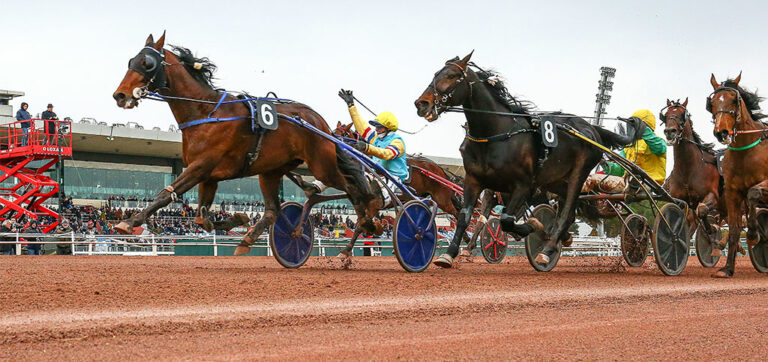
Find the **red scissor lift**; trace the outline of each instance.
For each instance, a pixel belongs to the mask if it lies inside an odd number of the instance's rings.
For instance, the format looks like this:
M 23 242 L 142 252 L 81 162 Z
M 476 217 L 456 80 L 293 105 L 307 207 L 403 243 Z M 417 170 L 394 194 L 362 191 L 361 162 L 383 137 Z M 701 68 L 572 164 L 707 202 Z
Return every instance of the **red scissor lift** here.
M 72 153 L 70 128 L 71 124 L 67 121 L 33 119 L 0 125 L 0 220 L 26 215 L 33 219 L 39 219 L 43 216 L 50 216 L 55 220 L 49 224 L 43 220 L 39 222 L 43 232 L 48 232 L 58 226 L 59 216 L 57 212 L 43 205 L 45 201 L 59 192 L 59 185 L 57 181 L 44 174 L 62 158 L 71 157 Z M 28 132 L 21 126 L 29 122 Z

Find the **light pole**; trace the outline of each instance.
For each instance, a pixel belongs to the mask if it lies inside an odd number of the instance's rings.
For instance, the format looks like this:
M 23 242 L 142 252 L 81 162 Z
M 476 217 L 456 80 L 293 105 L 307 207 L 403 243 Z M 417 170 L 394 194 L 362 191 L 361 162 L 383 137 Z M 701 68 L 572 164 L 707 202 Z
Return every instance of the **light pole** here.
M 599 83 L 598 92 L 596 95 L 596 105 L 594 115 L 594 120 L 593 125 L 602 126 L 602 117 L 605 113 L 606 107 L 610 102 L 611 97 L 610 93 L 613 88 L 613 82 L 612 80 L 616 72 L 616 68 L 606 67 L 601 67 L 600 70 L 601 73 Z

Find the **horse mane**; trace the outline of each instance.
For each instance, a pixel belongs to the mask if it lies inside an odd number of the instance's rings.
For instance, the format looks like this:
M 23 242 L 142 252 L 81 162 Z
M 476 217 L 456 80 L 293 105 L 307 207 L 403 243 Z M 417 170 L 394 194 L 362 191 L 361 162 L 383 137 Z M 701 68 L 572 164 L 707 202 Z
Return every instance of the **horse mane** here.
M 529 113 L 537 108 L 533 102 L 512 96 L 506 86 L 505 82 L 499 74 L 492 69 L 486 70 L 479 67 L 473 63 L 469 64 L 477 69 L 475 72 L 483 84 L 490 90 L 492 95 L 501 103 L 505 105 L 512 113 L 531 114 Z
M 765 98 L 758 96 L 757 91 L 750 91 L 742 87 L 735 83 L 733 79 L 729 79 L 723 82 L 723 86 L 738 89 L 749 113 L 753 120 L 759 120 L 763 118 L 767 117 L 767 115 L 760 113 L 760 102 Z
M 199 58 L 195 57 L 189 49 L 181 46 L 171 45 L 171 47 L 178 58 L 185 68 L 192 76 L 195 80 L 203 86 L 212 90 L 216 88 L 213 83 L 214 74 L 217 69 L 216 65 L 206 57 Z M 199 69 L 195 68 L 195 64 L 199 64 Z

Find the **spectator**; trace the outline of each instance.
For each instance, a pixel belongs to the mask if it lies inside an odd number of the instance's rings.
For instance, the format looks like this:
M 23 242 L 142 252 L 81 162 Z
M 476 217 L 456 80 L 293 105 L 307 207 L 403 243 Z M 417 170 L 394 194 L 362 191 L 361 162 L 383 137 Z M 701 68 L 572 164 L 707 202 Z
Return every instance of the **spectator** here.
M 25 102 L 21 102 L 21 108 L 17 111 L 16 116 L 17 121 L 27 121 L 25 122 L 21 122 L 22 132 L 23 133 L 21 146 L 27 146 L 31 123 L 31 118 L 32 118 L 30 114 L 27 110 L 29 105 Z
M 60 243 L 57 243 L 57 248 L 56 255 L 72 255 L 72 247 L 70 237 L 66 235 L 62 235 L 57 238 Z M 56 233 L 63 234 L 69 234 L 72 230 L 67 219 L 63 219 L 61 223 L 56 229 Z
M 46 120 L 44 126 L 46 137 L 46 145 L 55 145 L 56 133 L 56 122 L 58 119 L 57 115 L 53 111 L 53 105 L 49 103 L 47 106 L 47 110 L 42 112 L 42 119 Z
M 4 242 L 13 242 L 16 239 L 12 236 L 0 236 L 0 242 L 3 242 L 0 246 L 0 255 L 15 255 L 15 249 L 14 244 L 8 244 Z M 0 233 L 10 233 L 11 231 L 10 226 L 11 228 L 12 222 L 10 219 L 5 219 L 0 226 Z
M 27 245 L 28 255 L 40 255 L 41 248 L 41 244 L 39 244 L 34 242 L 39 241 L 38 238 L 31 237 L 33 238 L 27 238 Z M 26 233 L 33 233 L 39 234 L 43 232 L 38 226 L 37 220 L 33 219 L 30 222 L 30 226 L 26 229 Z

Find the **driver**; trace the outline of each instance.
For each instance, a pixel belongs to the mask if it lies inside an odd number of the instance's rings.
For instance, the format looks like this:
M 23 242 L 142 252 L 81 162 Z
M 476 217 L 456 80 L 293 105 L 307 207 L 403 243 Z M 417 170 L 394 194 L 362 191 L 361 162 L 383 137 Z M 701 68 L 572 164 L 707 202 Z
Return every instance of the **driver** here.
M 407 164 L 405 144 L 403 140 L 396 132 L 398 128 L 398 119 L 390 112 L 381 112 L 374 119 L 366 123 L 359 113 L 355 105 L 352 91 L 341 89 L 338 94 L 346 103 L 356 131 L 362 135 L 362 139 L 357 141 L 354 146 L 358 150 L 367 155 L 403 183 L 408 180 L 409 172 Z M 316 180 L 313 185 L 320 191 L 325 190 L 326 186 Z M 392 190 L 400 190 L 390 180 L 386 180 L 387 186 Z M 389 192 L 382 192 L 385 199 L 385 205 L 389 202 Z
M 655 116 L 648 109 L 636 111 L 632 116 L 643 120 L 647 126 L 641 138 L 635 144 L 623 149 L 620 154 L 641 168 L 655 181 L 661 186 L 664 182 L 666 175 L 666 153 L 667 149 L 666 142 L 660 137 L 655 134 Z M 584 185 L 581 192 L 595 191 L 609 193 L 623 193 L 626 186 L 624 179 L 624 169 L 614 162 L 608 162 L 603 165 L 605 174 L 593 174 L 589 176 Z

